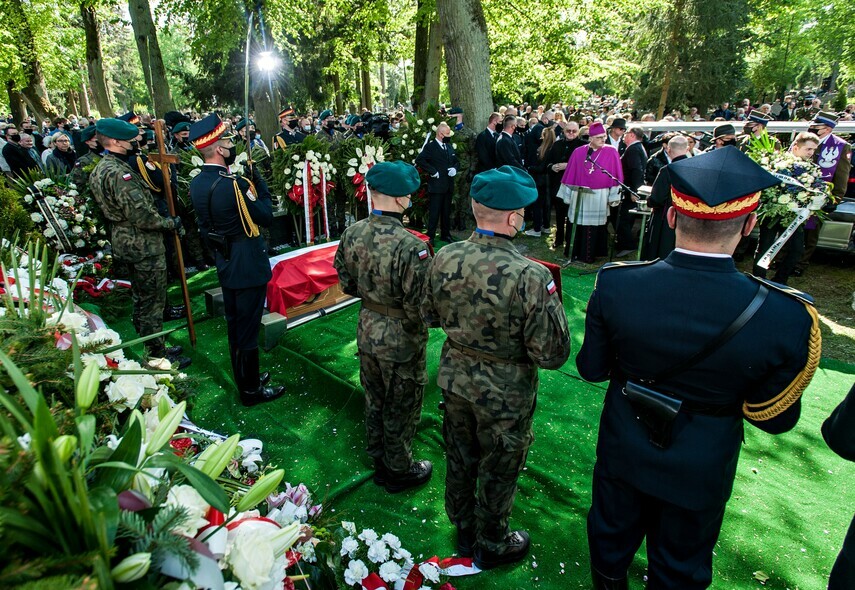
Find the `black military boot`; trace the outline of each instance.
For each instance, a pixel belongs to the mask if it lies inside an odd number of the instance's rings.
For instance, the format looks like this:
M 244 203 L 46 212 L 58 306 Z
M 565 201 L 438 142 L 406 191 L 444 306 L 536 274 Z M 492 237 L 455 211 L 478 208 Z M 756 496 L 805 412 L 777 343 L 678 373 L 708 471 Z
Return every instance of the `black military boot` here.
M 621 578 L 610 578 L 602 574 L 594 568 L 592 567 L 593 590 L 628 590 L 628 578 L 625 576 Z
M 388 470 L 383 459 L 377 457 L 374 461 L 374 472 L 373 479 L 374 483 L 381 487 L 385 487 Z
M 457 552 L 460 557 L 473 557 L 477 542 L 477 536 L 475 530 L 471 528 L 463 528 L 457 527 Z
M 275 386 L 269 387 L 262 384 L 259 372 L 259 349 L 255 348 L 250 350 L 237 350 L 237 370 L 235 377 L 240 394 L 241 403 L 245 406 L 251 406 L 261 403 L 274 400 L 284 394 L 284 386 Z
M 230 356 L 232 369 L 233 369 L 233 375 L 237 375 L 238 370 L 237 363 L 237 348 L 230 344 L 229 347 Z M 269 372 L 265 371 L 259 375 L 260 385 L 265 387 L 269 382 L 271 377 Z
M 430 461 L 415 461 L 405 473 L 398 473 L 387 469 L 385 476 L 385 488 L 388 493 L 397 493 L 420 486 L 428 482 L 432 475 L 432 465 Z
M 192 364 L 192 360 L 188 357 L 182 355 L 183 349 L 181 346 L 166 347 L 163 343 L 146 346 L 147 357 L 150 359 L 164 358 L 168 360 L 174 369 L 183 370 Z
M 508 564 L 515 563 L 525 558 L 528 553 L 530 545 L 530 538 L 526 531 L 521 530 L 517 531 L 513 531 L 506 536 L 503 541 L 507 548 L 501 553 L 488 550 L 480 546 L 476 546 L 475 553 L 474 562 L 480 570 L 485 570 Z

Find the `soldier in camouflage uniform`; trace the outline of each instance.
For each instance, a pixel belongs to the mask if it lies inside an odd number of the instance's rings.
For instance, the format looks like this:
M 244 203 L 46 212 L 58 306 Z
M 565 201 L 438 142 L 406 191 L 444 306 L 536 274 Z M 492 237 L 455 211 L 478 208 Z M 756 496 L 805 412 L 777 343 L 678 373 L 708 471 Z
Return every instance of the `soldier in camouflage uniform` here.
M 162 331 L 167 282 L 163 231 L 182 230 L 180 218 L 160 215 L 146 186 L 133 172 L 128 162 L 138 147 L 132 144 L 139 132 L 135 125 L 116 119 L 101 119 L 96 123 L 97 138 L 107 151 L 90 175 L 89 183 L 94 198 L 111 227 L 111 240 L 114 257 L 131 269 L 134 326 L 142 337 Z M 190 364 L 190 359 L 181 356 L 181 347 L 166 348 L 162 337 L 145 342 L 149 357 L 167 358 L 183 368 Z
M 415 167 L 400 161 L 375 164 L 365 176 L 371 190 L 374 208 L 369 217 L 350 226 L 343 234 L 334 261 L 343 292 L 363 298 L 357 331 L 361 381 L 366 397 L 365 411 L 368 453 L 375 461 L 374 481 L 393 494 L 425 483 L 431 478 L 432 466 L 429 461 L 414 461 L 410 449 L 420 415 L 426 378 L 426 346 L 428 334 L 419 311 L 430 261 L 428 246 L 402 226 L 402 213 L 412 205 L 410 196 L 421 184 Z
M 333 115 L 332 110 L 326 109 L 320 113 L 318 120 L 322 128 L 313 136 L 321 141 L 329 143 L 331 152 L 335 152 L 345 140 L 345 135 L 337 128 L 338 122 Z M 345 230 L 346 214 L 348 206 L 347 199 L 347 195 L 343 187 L 337 183 L 332 195 L 333 215 L 335 222 L 330 231 L 334 235 L 339 235 Z
M 448 337 L 443 347 L 438 378 L 445 405 L 443 432 L 447 454 L 447 468 L 445 502 L 447 514 L 458 530 L 458 551 L 461 556 L 474 556 L 479 569 L 487 569 L 525 558 L 530 542 L 526 531 L 509 531 L 509 519 L 520 474 L 533 439 L 532 426 L 538 383 L 538 367 L 555 369 L 563 365 L 570 353 L 568 323 L 550 271 L 520 254 L 510 241 L 522 229 L 524 209 L 538 198 L 535 183 L 527 172 L 507 166 L 479 174 L 472 180 L 471 196 L 477 228 L 468 240 L 446 246 L 435 255 L 430 271 L 421 314 L 429 327 L 442 327 Z
M 77 186 L 82 188 L 87 185 L 89 176 L 94 168 L 100 160 L 103 149 L 100 145 L 95 137 L 96 129 L 95 125 L 90 125 L 81 131 L 80 138 L 82 143 L 87 146 L 88 151 L 77 159 L 70 175 L 70 181 Z
M 458 160 L 458 173 L 454 180 L 452 227 L 457 230 L 465 230 L 467 226 L 471 227 L 472 216 L 470 202 L 468 196 L 473 174 L 475 155 L 475 141 L 478 135 L 474 130 L 463 123 L 463 109 L 459 107 L 450 108 L 449 114 L 457 119 L 452 140 Z

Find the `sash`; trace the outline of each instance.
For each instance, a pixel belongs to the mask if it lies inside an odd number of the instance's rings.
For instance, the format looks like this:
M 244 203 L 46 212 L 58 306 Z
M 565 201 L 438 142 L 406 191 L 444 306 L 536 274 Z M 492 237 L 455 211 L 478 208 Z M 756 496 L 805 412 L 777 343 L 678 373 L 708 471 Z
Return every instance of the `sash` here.
M 819 146 L 815 156 L 815 160 L 822 172 L 822 179 L 828 182 L 832 181 L 835 172 L 838 164 L 845 150 L 846 142 L 832 134 L 823 142 Z

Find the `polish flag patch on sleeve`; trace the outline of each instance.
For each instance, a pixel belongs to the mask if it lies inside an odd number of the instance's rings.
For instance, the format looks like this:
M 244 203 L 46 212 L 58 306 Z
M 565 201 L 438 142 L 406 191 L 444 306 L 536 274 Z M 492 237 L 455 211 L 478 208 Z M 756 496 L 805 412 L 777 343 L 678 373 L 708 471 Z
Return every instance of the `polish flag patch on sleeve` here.
M 550 280 L 546 287 L 548 292 L 550 295 L 555 293 L 557 289 L 556 285 L 554 280 Z
M 132 174 L 130 173 L 125 173 L 122 178 L 123 178 L 124 181 L 130 181 L 132 177 Z
M 428 258 L 428 251 L 426 248 L 418 253 L 418 256 L 420 260 L 424 260 L 424 259 Z

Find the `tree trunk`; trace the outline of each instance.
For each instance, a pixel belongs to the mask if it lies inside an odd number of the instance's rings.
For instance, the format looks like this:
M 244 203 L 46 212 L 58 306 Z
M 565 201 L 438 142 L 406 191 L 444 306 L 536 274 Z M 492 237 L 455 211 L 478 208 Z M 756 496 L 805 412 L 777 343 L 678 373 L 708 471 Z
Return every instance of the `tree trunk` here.
M 417 14 L 414 47 L 413 92 L 411 98 L 412 107 L 414 112 L 418 111 L 424 101 L 424 92 L 426 81 L 428 57 L 428 48 L 430 24 L 431 18 L 423 12 L 427 0 L 418 0 L 417 5 Z
M 271 138 L 281 130 L 278 124 L 278 107 L 280 100 L 277 82 L 269 83 L 265 74 L 260 74 L 265 78 L 252 82 L 252 94 L 254 118 L 257 133 L 265 142 L 271 148 Z
M 368 109 L 370 112 L 372 109 L 372 95 L 370 73 L 368 59 L 363 59 L 361 63 L 361 96 L 362 108 Z
M 385 63 L 381 60 L 379 75 L 380 79 L 381 91 L 381 95 L 382 105 L 384 109 L 388 108 L 388 98 L 386 78 Z
M 34 43 L 34 35 L 27 19 L 22 0 L 10 0 L 6 3 L 10 14 L 5 15 L 4 25 L 10 30 L 15 31 L 18 44 L 18 52 L 22 62 L 27 82 L 24 88 L 20 92 L 29 105 L 31 110 L 40 120 L 51 119 L 57 117 L 57 111 L 49 99 L 42 69 Z
M 89 100 L 88 89 L 85 81 L 82 78 L 80 88 L 79 95 L 81 114 L 87 117 L 91 115 L 91 108 Z
M 840 66 L 839 61 L 834 61 L 832 65 L 832 69 L 829 81 L 828 93 L 833 93 L 837 86 L 837 82 L 839 75 Z
M 74 91 L 71 90 L 66 92 L 66 96 L 67 114 L 79 115 Z
M 666 62 L 659 102 L 657 110 L 657 119 L 661 120 L 664 115 L 671 83 L 671 74 L 677 67 L 677 50 L 682 24 L 682 18 L 685 8 L 685 0 L 677 0 L 672 8 L 672 15 L 670 32 L 668 46 L 668 57 Z
M 435 17 L 430 26 L 427 62 L 427 71 L 425 80 L 424 99 L 425 104 L 439 104 L 440 80 L 443 53 L 442 40 L 442 31 L 438 17 Z
M 101 117 L 114 117 L 114 112 L 106 82 L 104 71 L 99 28 L 95 7 L 82 2 L 80 6 L 80 10 L 86 41 L 86 58 L 89 83 L 96 107 Z M 87 104 L 86 113 L 90 114 L 91 110 Z
M 16 125 L 20 126 L 24 118 L 26 118 L 26 110 L 24 101 L 21 95 L 15 88 L 15 82 L 12 80 L 8 80 L 6 84 L 7 94 L 13 121 Z
M 466 115 L 468 125 L 474 128 L 480 128 L 484 126 L 493 108 L 490 74 L 490 57 L 486 22 L 480 0 L 437 0 L 437 8 L 443 35 L 450 96 L 452 104 L 461 107 Z
M 154 112 L 160 119 L 168 111 L 176 110 L 170 90 L 157 38 L 157 32 L 151 14 L 151 8 L 148 0 L 129 0 L 129 11 L 134 32 L 148 89 L 153 102 Z
M 335 102 L 335 109 L 337 114 L 342 114 L 344 111 L 344 102 L 341 87 L 341 81 L 340 76 L 337 72 L 332 74 L 332 82 L 334 90 Z

